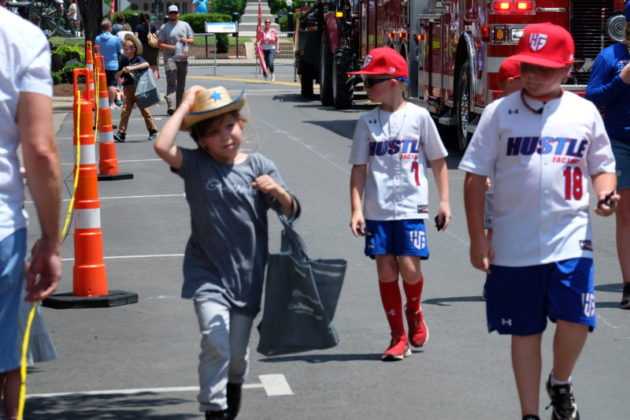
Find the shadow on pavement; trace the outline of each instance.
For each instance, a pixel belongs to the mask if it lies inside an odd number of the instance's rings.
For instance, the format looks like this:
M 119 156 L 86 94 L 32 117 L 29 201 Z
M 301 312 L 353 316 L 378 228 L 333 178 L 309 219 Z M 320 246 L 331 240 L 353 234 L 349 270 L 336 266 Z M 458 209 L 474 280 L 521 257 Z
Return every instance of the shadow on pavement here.
M 25 418 L 55 420 L 77 420 L 100 419 L 132 420 L 141 419 L 158 419 L 181 420 L 199 418 L 198 414 L 179 414 L 173 413 L 173 407 L 179 405 L 187 405 L 181 410 L 190 412 L 190 403 L 194 404 L 194 400 L 178 398 L 167 398 L 157 393 L 148 392 L 132 395 L 117 394 L 107 395 L 84 395 L 38 398 L 30 398 L 26 400 Z M 169 407 L 167 412 L 162 412 L 166 407 Z
M 484 302 L 480 295 L 478 296 L 467 296 L 457 297 L 439 298 L 429 299 L 422 301 L 423 304 L 427 304 L 441 306 L 451 306 L 450 303 L 457 302 Z
M 261 362 L 270 363 L 301 361 L 309 363 L 322 363 L 340 361 L 372 361 L 381 362 L 381 354 L 334 354 L 316 355 L 311 354 L 307 355 L 280 356 L 260 359 Z
M 621 295 L 623 288 L 623 283 L 614 283 L 612 284 L 608 284 L 598 285 L 593 288 L 597 291 L 605 292 L 620 293 Z

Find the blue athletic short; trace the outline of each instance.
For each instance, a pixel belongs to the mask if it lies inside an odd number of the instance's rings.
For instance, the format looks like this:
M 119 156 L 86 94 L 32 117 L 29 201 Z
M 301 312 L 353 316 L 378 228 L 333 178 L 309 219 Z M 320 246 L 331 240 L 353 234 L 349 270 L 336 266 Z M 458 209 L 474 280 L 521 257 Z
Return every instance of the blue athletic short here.
M 611 143 L 613 152 L 615 158 L 617 181 L 617 188 L 618 190 L 630 188 L 630 143 L 621 140 L 611 139 Z
M 542 333 L 546 327 L 547 317 L 552 321 L 560 320 L 587 325 L 592 329 L 596 326 L 593 272 L 593 260 L 588 258 L 576 258 L 546 264 L 523 267 L 490 266 L 491 273 L 487 277 L 485 287 L 487 322 L 489 333 L 495 330 L 500 334 L 530 335 Z
M 115 74 L 118 72 L 115 70 L 105 70 L 106 76 L 107 86 L 117 86 L 117 80 L 115 76 Z
M 26 229 L 22 228 L 0 241 L 0 373 L 16 369 L 20 364 L 20 353 L 18 343 L 18 319 L 21 296 L 24 285 L 24 263 L 26 251 Z
M 366 220 L 366 226 L 365 255 L 374 258 L 375 255 L 381 255 L 388 254 L 398 256 L 418 256 L 422 259 L 429 259 L 429 253 L 424 222 L 421 218 L 412 220 L 380 221 Z

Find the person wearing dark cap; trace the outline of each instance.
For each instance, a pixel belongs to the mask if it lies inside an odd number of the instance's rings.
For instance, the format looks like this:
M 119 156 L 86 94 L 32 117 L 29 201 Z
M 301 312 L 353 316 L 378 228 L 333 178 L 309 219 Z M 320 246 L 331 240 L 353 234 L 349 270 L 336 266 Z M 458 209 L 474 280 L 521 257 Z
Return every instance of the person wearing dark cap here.
M 627 21 L 625 31 L 625 40 L 612 45 L 606 48 L 599 53 L 594 63 L 586 92 L 586 98 L 590 100 L 602 110 L 604 114 L 603 118 L 606 129 L 610 137 L 616 161 L 619 193 L 621 197 L 616 214 L 616 238 L 617 250 L 623 282 L 622 299 L 620 303 L 620 309 L 630 309 L 630 51 L 630 0 L 625 4 L 625 17 Z

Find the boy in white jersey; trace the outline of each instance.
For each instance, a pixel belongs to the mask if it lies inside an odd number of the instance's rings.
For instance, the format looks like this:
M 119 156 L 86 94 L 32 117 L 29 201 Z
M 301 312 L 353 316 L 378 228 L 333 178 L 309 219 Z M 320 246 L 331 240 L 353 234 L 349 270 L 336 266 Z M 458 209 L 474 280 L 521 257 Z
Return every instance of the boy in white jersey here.
M 428 199 L 428 184 L 426 176 L 426 160 L 430 160 L 440 197 L 437 222 L 442 229 L 447 228 L 451 215 L 449 196 L 447 167 L 444 159 L 447 154 L 434 123 L 426 110 L 404 100 L 403 94 L 409 81 L 406 60 L 392 48 L 383 47 L 371 50 L 366 57 L 362 70 L 351 74 L 362 74 L 369 99 L 381 104 L 360 118 L 355 130 L 350 158 L 352 166 L 350 183 L 351 195 L 351 213 L 350 227 L 354 236 L 365 235 L 365 254 L 376 260 L 381 299 L 391 330 L 391 343 L 383 354 L 382 360 L 400 360 L 410 355 L 409 344 L 419 348 L 428 341 L 429 336 L 420 304 L 423 279 L 419 261 L 429 257 L 424 221 L 429 216 Z M 410 329 L 406 337 L 402 312 L 402 300 L 398 282 L 400 276 L 403 280 L 403 287 L 406 297 L 405 312 Z
M 538 419 L 541 370 L 541 342 L 548 318 L 557 323 L 553 347 L 553 367 L 546 384 L 553 408 L 552 420 L 578 420 L 579 415 L 572 391 L 571 374 L 590 329 L 595 328 L 595 304 L 593 286 L 593 252 L 589 211 L 589 193 L 586 178 L 590 175 L 598 202 L 595 212 L 603 217 L 612 214 L 618 197 L 614 191 L 616 186 L 615 165 L 609 140 L 597 109 L 589 102 L 560 88 L 572 68 L 574 44 L 570 34 L 562 27 L 547 23 L 527 26 L 513 58 L 521 63 L 521 77 L 524 88 L 492 103 L 486 108 L 460 166 L 466 172 L 465 197 L 472 266 L 488 273 L 485 288 L 488 330 L 512 335 L 512 362 L 523 419 Z M 494 218 L 492 243 L 483 231 L 484 183 L 487 176 L 492 177 L 494 192 Z

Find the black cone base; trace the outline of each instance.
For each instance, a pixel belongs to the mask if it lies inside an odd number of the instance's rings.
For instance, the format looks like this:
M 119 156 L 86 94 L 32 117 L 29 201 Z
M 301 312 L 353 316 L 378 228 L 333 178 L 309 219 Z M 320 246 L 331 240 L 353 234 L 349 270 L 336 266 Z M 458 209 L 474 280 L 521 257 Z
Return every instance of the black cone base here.
M 138 295 L 135 293 L 115 290 L 111 290 L 108 295 L 88 297 L 74 296 L 70 293 L 66 293 L 56 294 L 43 300 L 42 306 L 57 309 L 99 308 L 112 307 L 136 303 L 138 302 Z

